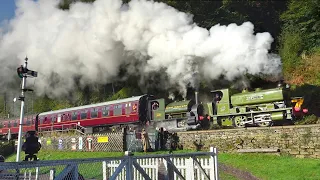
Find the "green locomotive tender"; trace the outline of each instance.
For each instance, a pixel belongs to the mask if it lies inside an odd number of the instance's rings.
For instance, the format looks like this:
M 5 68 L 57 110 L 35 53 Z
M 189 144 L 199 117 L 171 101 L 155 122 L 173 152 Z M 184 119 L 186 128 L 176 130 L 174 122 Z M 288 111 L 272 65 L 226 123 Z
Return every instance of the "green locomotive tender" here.
M 244 127 L 247 125 L 270 126 L 273 121 L 282 120 L 292 120 L 292 110 L 290 98 L 289 93 L 289 89 L 282 87 L 278 87 L 276 88 L 263 90 L 258 88 L 254 91 L 250 92 L 246 90 L 240 93 L 232 93 L 229 89 L 225 89 L 212 91 L 214 98 L 213 102 L 207 103 L 208 109 L 208 115 L 212 117 L 213 123 L 217 123 L 221 126 L 225 126 Z

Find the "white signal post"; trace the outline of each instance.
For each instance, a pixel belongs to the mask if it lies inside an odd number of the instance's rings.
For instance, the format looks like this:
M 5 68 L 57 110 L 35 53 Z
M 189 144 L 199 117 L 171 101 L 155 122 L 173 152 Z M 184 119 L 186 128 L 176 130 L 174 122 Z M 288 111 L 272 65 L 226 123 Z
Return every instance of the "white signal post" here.
M 22 89 L 20 98 L 21 102 L 21 109 L 20 116 L 19 129 L 18 140 L 17 151 L 16 162 L 19 162 L 20 160 L 20 156 L 22 144 L 22 131 L 23 127 L 24 111 L 24 92 L 26 88 L 26 82 L 27 74 L 25 73 L 23 73 L 22 84 Z M 27 62 L 28 58 L 26 56 L 25 61 L 23 68 L 26 69 L 27 69 Z
M 16 162 L 19 162 L 20 160 L 20 156 L 22 144 L 22 134 L 23 128 L 24 110 L 25 92 L 25 91 L 29 91 L 29 89 L 26 89 L 26 80 L 28 76 L 37 77 L 37 73 L 36 71 L 28 70 L 27 67 L 27 63 L 28 59 L 26 56 L 24 65 L 23 67 L 19 67 L 17 70 L 19 77 L 22 78 L 21 95 L 19 98 L 20 101 L 21 99 L 21 110 L 20 114 L 19 131 L 18 138 L 17 151 Z M 20 68 L 20 72 L 19 70 Z

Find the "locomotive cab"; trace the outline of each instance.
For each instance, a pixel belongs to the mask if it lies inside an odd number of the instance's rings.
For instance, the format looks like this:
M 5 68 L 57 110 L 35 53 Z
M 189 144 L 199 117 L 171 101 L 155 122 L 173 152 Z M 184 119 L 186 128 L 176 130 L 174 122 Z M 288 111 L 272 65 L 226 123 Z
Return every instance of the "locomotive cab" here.
M 165 119 L 165 111 L 164 113 L 165 105 L 165 100 L 163 99 L 156 99 L 154 100 L 150 100 L 149 103 L 149 112 L 150 120 L 153 121 L 161 120 Z

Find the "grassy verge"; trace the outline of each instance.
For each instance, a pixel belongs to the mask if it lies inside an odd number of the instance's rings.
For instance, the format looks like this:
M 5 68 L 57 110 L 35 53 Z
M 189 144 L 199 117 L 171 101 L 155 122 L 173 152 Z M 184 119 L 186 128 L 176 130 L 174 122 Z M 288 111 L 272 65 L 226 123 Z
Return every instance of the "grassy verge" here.
M 220 162 L 250 172 L 254 175 L 259 178 L 269 180 L 267 179 L 278 180 L 292 180 L 292 179 L 296 180 L 311 179 L 309 180 L 316 179 L 320 179 L 320 161 L 316 159 L 300 159 L 292 157 L 286 156 L 279 156 L 263 154 L 220 154 L 218 158 Z
M 40 151 L 38 155 L 37 155 L 40 160 L 57 160 L 87 158 L 94 158 L 113 157 L 120 157 L 124 155 L 124 153 L 122 152 L 75 152 L 53 151 Z M 89 169 L 100 169 L 101 165 L 101 163 L 93 163 L 88 166 L 88 165 L 84 164 L 79 167 L 79 171 L 82 172 L 86 171 L 85 172 L 86 177 L 97 178 L 99 178 L 99 176 L 103 172 L 89 172 L 84 170 Z M 219 174 L 221 180 L 236 180 L 237 178 L 223 171 L 220 171 Z M 17 155 L 12 155 L 12 156 L 7 157 L 6 162 L 15 162 L 16 156 Z M 166 154 L 169 152 L 165 151 L 159 151 L 155 152 L 149 152 L 146 154 Z M 183 151 L 176 151 L 173 153 L 185 153 L 192 152 L 194 151 L 185 150 L 181 150 Z M 42 168 L 41 171 L 43 173 L 48 173 L 50 169 L 51 168 Z M 145 153 L 136 152 L 135 155 L 145 155 Z M 56 169 L 57 172 L 60 172 L 62 169 L 62 167 Z M 24 153 L 22 153 L 21 159 L 23 159 Z
M 37 155 L 40 160 L 56 160 L 73 159 L 94 158 L 113 157 L 119 157 L 124 156 L 124 152 L 82 152 L 76 151 L 72 152 L 62 151 L 43 151 L 41 150 Z M 156 152 L 150 152 L 146 153 L 142 152 L 135 152 L 134 155 L 141 155 L 160 154 L 166 154 L 169 152 L 167 151 L 158 151 Z M 14 153 L 13 155 L 9 156 L 6 161 L 9 162 L 15 162 L 16 156 Z M 179 150 L 181 151 L 176 151 L 173 153 L 185 153 L 192 152 L 194 151 L 188 150 Z M 24 153 L 21 154 L 21 159 L 24 159 Z
M 297 180 L 301 179 L 320 179 L 320 161 L 316 159 L 300 159 L 287 156 L 279 156 L 263 154 L 233 154 L 221 153 L 218 157 L 219 162 L 242 170 L 250 172 L 253 175 L 261 179 L 284 180 L 288 179 L 289 180 L 293 179 Z M 111 157 L 119 157 L 125 154 L 121 152 L 74 152 L 44 151 L 40 151 L 38 157 L 42 160 L 56 160 L 67 159 L 88 158 Z M 232 175 L 228 174 L 222 170 L 219 174 L 222 180 L 226 179 L 230 180 L 237 179 Z M 162 151 L 158 152 L 151 152 L 147 154 L 163 154 L 168 152 Z M 15 161 L 15 155 L 8 157 L 7 161 Z M 179 153 L 190 152 L 192 151 L 176 151 L 173 153 Z M 135 155 L 143 155 L 146 153 L 135 153 Z M 96 167 L 101 166 L 99 162 Z M 82 168 L 90 168 L 84 166 Z

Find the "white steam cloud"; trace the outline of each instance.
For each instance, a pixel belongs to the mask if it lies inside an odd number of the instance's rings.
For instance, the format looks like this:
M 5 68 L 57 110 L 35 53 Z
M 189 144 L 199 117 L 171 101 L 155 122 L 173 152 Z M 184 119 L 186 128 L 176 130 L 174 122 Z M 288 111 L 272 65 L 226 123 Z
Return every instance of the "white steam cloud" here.
M 255 75 L 264 74 L 279 74 L 281 70 L 281 62 L 279 57 L 268 53 L 273 39 L 269 33 L 262 33 L 254 34 L 254 27 L 252 23 L 246 22 L 241 25 L 232 24 L 225 26 L 215 25 L 208 30 L 197 26 L 192 20 L 192 15 L 180 12 L 166 4 L 143 0 L 133 0 L 128 4 L 124 4 L 119 0 L 96 0 L 92 5 L 78 2 L 73 4 L 69 10 L 64 11 L 58 8 L 59 0 L 40 0 L 36 2 L 29 0 L 18 0 L 16 14 L 14 18 L 0 28 L 0 61 L 2 68 L 0 72 L 1 86 L 13 80 L 16 67 L 22 64 L 26 55 L 29 59 L 29 68 L 39 72 L 35 86 L 36 93 L 54 96 L 59 96 L 72 91 L 77 82 L 85 85 L 99 83 L 103 84 L 116 80 L 121 66 L 126 66 L 130 74 L 139 74 L 145 79 L 155 72 L 163 72 L 167 79 L 166 88 L 176 86 L 180 89 L 181 93 L 185 94 L 186 85 L 192 82 L 195 69 L 199 72 L 201 77 L 210 80 L 218 79 L 222 74 L 226 80 L 232 80 L 247 73 Z

